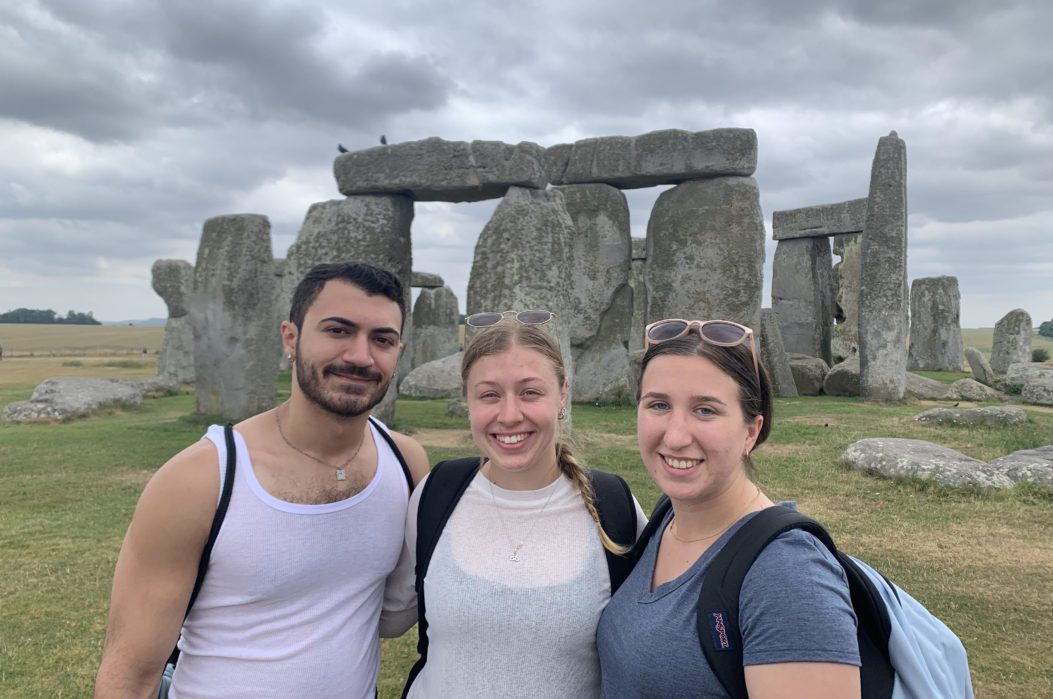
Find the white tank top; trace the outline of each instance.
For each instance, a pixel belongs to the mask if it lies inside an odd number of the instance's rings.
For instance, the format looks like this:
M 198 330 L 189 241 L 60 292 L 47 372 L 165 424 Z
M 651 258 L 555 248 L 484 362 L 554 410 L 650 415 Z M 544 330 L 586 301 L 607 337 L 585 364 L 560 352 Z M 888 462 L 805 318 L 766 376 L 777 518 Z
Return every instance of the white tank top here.
M 178 645 L 181 651 L 170 694 L 173 699 L 205 697 L 312 697 L 373 698 L 379 663 L 378 622 L 384 597 L 385 578 L 395 569 L 403 543 L 409 489 L 396 456 L 371 423 L 378 459 L 376 474 L 366 488 L 347 500 L 325 504 L 298 504 L 282 501 L 269 494 L 256 479 L 244 439 L 235 431 L 237 469 L 229 509 L 213 549 L 210 565 L 198 598 L 183 627 Z M 222 426 L 213 425 L 205 435 L 218 449 L 221 483 L 227 458 Z

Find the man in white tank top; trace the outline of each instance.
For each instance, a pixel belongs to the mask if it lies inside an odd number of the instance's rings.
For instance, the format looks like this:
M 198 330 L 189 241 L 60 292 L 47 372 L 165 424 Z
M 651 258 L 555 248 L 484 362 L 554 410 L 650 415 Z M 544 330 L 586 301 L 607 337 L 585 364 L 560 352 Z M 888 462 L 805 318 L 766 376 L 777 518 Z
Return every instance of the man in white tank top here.
M 409 487 L 397 457 L 367 415 L 385 394 L 400 354 L 405 301 L 401 284 L 392 274 L 363 263 L 341 263 L 314 267 L 296 289 L 289 320 L 281 328 L 284 349 L 293 361 L 293 385 L 288 402 L 235 425 L 236 470 L 230 506 L 215 544 L 203 586 L 185 623 L 184 616 L 220 494 L 226 456 L 222 428 L 215 427 L 200 441 L 174 456 L 151 478 L 139 500 L 117 562 L 105 646 L 96 681 L 95 697 L 155 697 L 163 666 L 177 640 L 181 653 L 169 696 L 178 699 L 197 697 L 373 697 L 379 664 L 379 633 L 399 636 L 416 621 L 415 598 L 398 598 L 399 578 L 414 579 L 404 551 L 404 526 Z M 428 472 L 427 456 L 416 440 L 391 431 L 415 484 Z

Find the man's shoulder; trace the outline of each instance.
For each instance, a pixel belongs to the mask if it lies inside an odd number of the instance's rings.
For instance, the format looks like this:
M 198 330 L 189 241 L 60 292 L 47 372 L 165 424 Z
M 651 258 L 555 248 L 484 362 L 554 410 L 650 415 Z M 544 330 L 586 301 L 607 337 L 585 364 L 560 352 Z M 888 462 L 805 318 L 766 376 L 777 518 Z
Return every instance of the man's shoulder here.
M 429 463 L 427 455 L 424 449 L 416 439 L 403 433 L 389 429 L 384 426 L 379 429 L 386 429 L 389 434 L 403 456 L 411 472 L 415 483 L 419 483 L 429 470 Z

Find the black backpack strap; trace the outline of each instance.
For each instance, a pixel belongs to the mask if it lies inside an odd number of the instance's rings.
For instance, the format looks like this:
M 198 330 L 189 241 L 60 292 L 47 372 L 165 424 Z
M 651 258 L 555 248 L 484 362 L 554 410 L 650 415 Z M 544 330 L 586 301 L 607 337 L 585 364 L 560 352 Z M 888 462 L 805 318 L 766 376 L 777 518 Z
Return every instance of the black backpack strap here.
M 667 496 L 661 495 L 653 507 L 648 521 L 629 554 L 633 566 L 638 562 L 649 542 L 655 535 L 666 515 L 671 508 L 671 503 Z
M 371 416 L 368 417 L 369 422 L 376 428 L 393 452 L 397 459 L 401 467 L 408 486 L 409 492 L 412 493 L 414 489 L 414 482 L 412 474 L 403 455 L 388 431 L 380 422 Z
M 224 428 L 226 451 L 226 466 L 223 486 L 207 539 L 202 551 L 199 561 L 197 574 L 184 617 L 184 621 L 189 614 L 194 604 L 203 584 L 214 545 L 228 509 L 232 493 L 237 461 L 236 447 L 233 434 L 233 427 L 232 423 L 227 423 Z M 175 647 L 167 662 L 174 665 L 177 661 L 179 656 L 179 648 Z
M 747 699 L 743 666 L 741 633 L 739 623 L 739 598 L 744 578 L 758 555 L 777 536 L 792 529 L 803 529 L 819 539 L 838 559 L 845 568 L 853 604 L 859 621 L 858 631 L 863 669 L 872 675 L 868 684 L 867 672 L 862 673 L 863 686 L 871 688 L 863 692 L 863 696 L 891 696 L 893 673 L 887 647 L 890 627 L 886 610 L 877 592 L 850 558 L 840 553 L 826 529 L 814 520 L 786 507 L 774 506 L 760 511 L 736 531 L 708 567 L 700 592 L 697 613 L 697 625 L 701 647 L 714 673 L 732 699 Z M 884 633 L 882 642 L 881 619 L 884 615 Z M 860 594 L 858 590 L 868 587 L 869 593 Z
M 417 649 L 420 657 L 409 673 L 403 693 L 404 698 L 407 694 L 410 686 L 426 662 L 428 646 L 424 581 L 433 551 L 450 516 L 481 465 L 481 460 L 478 456 L 441 462 L 432 469 L 424 483 L 419 502 L 417 516 L 416 563 L 415 567 L 418 616 L 418 640 Z
M 626 482 L 619 476 L 607 472 L 588 470 L 591 486 L 593 490 L 594 502 L 599 515 L 601 527 L 614 542 L 631 549 L 635 541 L 637 528 L 636 509 L 631 492 Z M 610 578 L 612 596 L 633 569 L 633 560 L 628 554 L 620 555 L 604 549 Z

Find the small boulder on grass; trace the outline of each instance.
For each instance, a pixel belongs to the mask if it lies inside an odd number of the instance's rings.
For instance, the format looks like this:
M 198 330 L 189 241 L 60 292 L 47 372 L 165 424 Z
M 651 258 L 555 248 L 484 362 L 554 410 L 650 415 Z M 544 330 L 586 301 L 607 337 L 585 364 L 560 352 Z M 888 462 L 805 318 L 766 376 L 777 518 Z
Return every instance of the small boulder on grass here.
M 952 391 L 962 400 L 973 402 L 1004 401 L 1006 398 L 1005 394 L 980 382 L 973 379 L 959 379 L 951 384 Z
M 1024 384 L 1021 394 L 1021 398 L 1023 402 L 1032 405 L 1053 406 L 1053 379 L 1037 379 Z
M 1012 487 L 1013 481 L 1002 472 L 989 469 L 985 462 L 972 458 L 946 447 L 921 440 L 892 438 L 867 438 L 849 445 L 840 460 L 841 464 L 852 469 L 889 478 L 915 478 L 934 481 L 947 486 L 956 487 L 975 486 L 987 489 Z
M 951 385 L 909 372 L 906 375 L 906 393 L 913 397 L 925 400 L 960 400 L 957 392 L 952 389 Z
M 1028 481 L 1041 485 L 1053 487 L 1053 445 L 1048 445 L 1036 449 L 1022 450 L 993 460 L 987 465 L 992 472 L 1000 472 L 1015 482 Z
M 157 381 L 134 381 L 110 379 L 98 379 L 71 377 L 52 377 L 44 381 L 35 388 L 29 400 L 8 404 L 4 411 L 4 419 L 11 422 L 59 422 L 89 415 L 105 408 L 124 405 L 139 405 L 143 402 L 144 392 L 157 390 Z
M 819 358 L 797 353 L 788 353 L 788 359 L 796 388 L 799 395 L 807 396 L 812 395 L 819 395 L 822 390 L 829 368 L 825 361 Z
M 980 407 L 978 408 L 935 408 L 924 412 L 913 417 L 914 421 L 927 424 L 969 425 L 1005 426 L 1027 424 L 1027 414 L 1023 409 L 1015 407 Z
M 463 352 L 459 352 L 421 365 L 411 371 L 401 382 L 398 390 L 400 396 L 423 398 L 460 398 L 462 387 L 460 368 Z
M 858 353 L 831 367 L 826 376 L 823 386 L 823 393 L 830 396 L 860 396 L 860 363 Z

